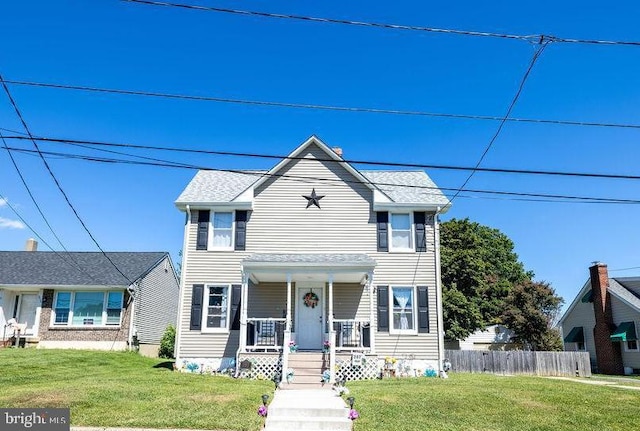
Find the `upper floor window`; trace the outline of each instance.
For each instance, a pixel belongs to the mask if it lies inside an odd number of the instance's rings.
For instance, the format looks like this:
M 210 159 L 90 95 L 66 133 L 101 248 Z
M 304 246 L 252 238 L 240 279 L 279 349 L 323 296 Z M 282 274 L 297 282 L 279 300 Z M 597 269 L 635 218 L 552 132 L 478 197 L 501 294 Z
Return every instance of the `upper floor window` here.
M 413 222 L 411 213 L 392 213 L 390 216 L 390 249 L 393 251 L 414 251 L 413 238 L 413 232 L 412 228 Z
M 211 228 L 209 232 L 209 249 L 231 249 L 233 244 L 233 212 L 213 212 L 211 215 Z
M 53 309 L 52 324 L 55 326 L 105 326 L 120 325 L 123 305 L 123 291 L 79 291 L 77 292 L 57 292 L 55 297 Z
M 246 234 L 248 215 L 248 211 L 244 210 L 226 211 L 199 210 L 196 217 L 197 227 L 196 250 L 245 250 L 246 240 Z

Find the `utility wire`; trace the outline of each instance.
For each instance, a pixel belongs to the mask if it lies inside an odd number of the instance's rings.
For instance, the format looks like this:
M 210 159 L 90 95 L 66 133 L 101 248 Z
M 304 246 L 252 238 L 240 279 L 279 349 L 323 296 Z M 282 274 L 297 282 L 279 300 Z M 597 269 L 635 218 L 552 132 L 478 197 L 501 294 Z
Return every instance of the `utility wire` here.
M 611 179 L 640 180 L 640 175 L 584 172 L 558 171 L 479 167 L 398 162 L 389 162 L 353 159 L 343 159 L 338 161 L 354 165 L 366 165 L 425 169 L 464 171 L 470 171 L 474 170 L 480 172 L 514 174 L 560 176 Z M 102 141 L 69 139 L 48 137 L 34 137 L 38 142 L 61 143 L 72 145 L 86 145 L 92 147 L 97 146 L 164 151 L 194 154 L 216 155 L 240 157 L 285 160 L 309 160 L 301 156 L 278 155 L 272 154 L 209 150 L 179 147 L 169 147 L 106 142 Z M 314 159 L 322 162 L 337 163 L 333 158 L 320 158 Z M 5 136 L 6 139 L 15 140 L 30 139 L 22 136 Z M 131 154 L 121 153 L 127 155 L 132 156 Z
M 328 185 L 345 183 L 362 184 L 359 180 L 345 180 L 286 174 L 268 173 L 264 171 L 255 171 L 213 168 L 205 166 L 192 165 L 178 162 L 166 161 L 151 162 L 98 157 L 79 154 L 42 151 L 42 154 L 109 164 L 124 164 L 197 170 L 224 172 L 255 176 L 260 177 L 265 176 L 303 182 L 321 182 Z M 463 192 L 513 197 L 546 198 L 576 202 L 618 204 L 640 204 L 640 200 L 617 198 L 550 194 L 500 191 L 498 190 L 464 189 Z M 365 181 L 364 183 L 378 188 L 393 187 L 399 187 L 412 189 L 436 191 L 448 191 L 455 192 L 461 189 L 432 186 L 434 187 L 414 185 Z M 9 148 L 9 150 L 29 154 L 36 154 L 36 150 L 29 150 L 18 148 Z
M 506 39 L 529 41 L 537 41 L 542 36 L 553 42 L 581 44 L 614 45 L 640 46 L 640 41 L 623 41 L 569 38 L 565 38 L 549 35 L 523 35 L 502 33 L 440 28 L 408 25 L 358 21 L 288 14 L 284 14 L 245 10 L 185 4 L 161 1 L 141 0 L 120 0 L 125 2 L 164 7 L 169 7 L 210 12 L 214 12 L 250 16 L 255 16 L 279 19 L 286 19 L 303 21 L 346 25 L 397 30 L 403 30 L 457 35 L 464 36 Z
M 41 151 L 17 105 L 10 92 L 10 91 L 1 74 L 0 75 L 0 81 L 8 98 L 25 131 L 31 139 L 31 140 L 46 168 L 63 197 L 75 216 L 89 236 L 100 251 L 115 269 L 131 284 L 133 283 L 117 266 L 101 247 L 75 208 L 53 172 L 46 159 Z
M 537 60 L 543 52 L 549 42 L 545 41 L 542 36 L 540 39 L 540 44 L 534 52 L 529 65 L 509 106 L 506 113 L 500 123 L 498 127 L 475 166 L 466 179 L 460 188 L 462 190 L 472 178 L 501 132 L 521 94 L 525 84 Z M 452 203 L 460 192 L 456 192 L 449 202 Z
M 49 229 L 63 250 L 68 252 L 62 241 L 56 233 L 49 221 L 42 210 L 30 188 L 15 159 L 6 142 L 4 135 L 0 132 L 0 138 L 15 169 L 22 183 L 35 207 Z
M 320 110 L 344 112 L 381 114 L 407 116 L 413 116 L 460 119 L 491 121 L 504 121 L 504 116 L 498 116 L 446 113 L 406 110 L 401 110 L 316 104 L 285 102 L 230 98 L 211 96 L 202 96 L 183 94 L 109 88 L 89 86 L 16 80 L 5 80 L 6 84 L 80 91 L 163 98 L 247 105 L 276 107 L 298 109 Z M 640 129 L 640 124 L 578 121 L 511 117 L 505 121 L 512 122 L 546 124 L 592 127 L 635 129 Z

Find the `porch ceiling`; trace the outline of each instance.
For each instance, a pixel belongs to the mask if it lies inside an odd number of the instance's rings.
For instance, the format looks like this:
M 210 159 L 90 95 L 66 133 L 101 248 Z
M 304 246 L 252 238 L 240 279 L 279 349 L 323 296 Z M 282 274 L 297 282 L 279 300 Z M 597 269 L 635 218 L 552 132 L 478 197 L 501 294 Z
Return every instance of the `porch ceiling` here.
M 243 269 L 255 282 L 279 282 L 286 281 L 290 277 L 291 281 L 298 282 L 304 281 L 327 282 L 331 278 L 334 282 L 353 283 L 363 282 L 375 267 L 376 261 L 365 254 L 253 254 L 242 261 Z

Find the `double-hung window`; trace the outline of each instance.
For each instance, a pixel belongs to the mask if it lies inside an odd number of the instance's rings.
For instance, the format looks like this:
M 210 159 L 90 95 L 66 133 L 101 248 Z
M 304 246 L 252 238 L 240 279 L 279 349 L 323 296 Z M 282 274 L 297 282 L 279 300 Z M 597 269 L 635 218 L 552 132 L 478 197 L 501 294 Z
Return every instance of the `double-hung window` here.
M 415 295 L 415 289 L 410 286 L 392 286 L 390 289 L 390 302 L 391 306 L 390 332 L 395 333 L 404 333 L 417 334 L 417 323 L 416 325 L 417 313 Z
M 412 226 L 413 226 L 412 213 L 390 213 L 390 251 L 414 251 L 413 231 Z
M 233 249 L 233 212 L 211 212 L 211 227 L 209 231 L 209 249 Z
M 52 323 L 55 326 L 88 327 L 86 326 L 115 326 L 120 325 L 123 305 L 123 291 L 81 291 L 71 292 L 60 291 L 55 294 L 53 310 Z
M 203 316 L 205 320 L 203 328 L 214 331 L 219 330 L 229 330 L 229 316 L 230 290 L 228 285 L 207 285 L 205 292 L 205 303 L 206 311 Z

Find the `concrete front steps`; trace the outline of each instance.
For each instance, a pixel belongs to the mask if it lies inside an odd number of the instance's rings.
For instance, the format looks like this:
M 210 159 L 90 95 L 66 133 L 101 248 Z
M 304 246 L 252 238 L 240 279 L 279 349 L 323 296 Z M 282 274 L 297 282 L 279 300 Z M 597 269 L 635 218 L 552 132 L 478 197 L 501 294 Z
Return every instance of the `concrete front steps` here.
M 264 431 L 351 431 L 352 422 L 348 418 L 349 410 L 344 401 L 331 390 L 304 389 L 300 390 L 278 390 L 269 406 Z
M 281 388 L 287 390 L 293 389 L 297 390 L 304 389 L 330 389 L 331 384 L 322 385 L 322 374 L 329 366 L 328 354 L 324 354 L 320 352 L 298 352 L 291 353 L 288 357 L 288 369 L 294 370 L 294 379 L 289 383 L 284 383 Z

